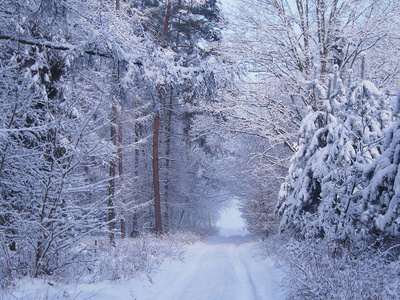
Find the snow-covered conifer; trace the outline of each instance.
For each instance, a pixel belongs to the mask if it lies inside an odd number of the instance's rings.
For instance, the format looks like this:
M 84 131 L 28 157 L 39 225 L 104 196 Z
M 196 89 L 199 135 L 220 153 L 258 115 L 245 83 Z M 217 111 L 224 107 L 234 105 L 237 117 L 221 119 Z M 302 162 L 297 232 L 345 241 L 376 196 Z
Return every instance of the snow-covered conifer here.
M 400 122 L 396 122 L 388 131 L 384 147 L 385 150 L 380 157 L 371 164 L 364 168 L 363 178 L 366 182 L 365 188 L 362 192 L 362 200 L 361 204 L 362 212 L 360 221 L 367 226 L 372 234 L 377 235 L 382 233 L 387 236 L 400 237 Z
M 363 188 L 364 182 L 360 178 L 358 166 L 375 160 L 381 153 L 380 147 L 384 129 L 390 124 L 390 112 L 383 96 L 371 81 L 361 79 L 346 89 L 338 73 L 331 76 L 324 102 L 323 110 L 310 113 L 303 121 L 299 133 L 299 149 L 292 159 L 288 175 L 281 189 L 277 212 L 282 216 L 281 229 L 292 229 L 303 234 L 320 235 L 324 236 L 330 232 L 339 238 L 344 239 L 359 232 L 356 220 L 359 216 L 358 207 L 353 197 Z

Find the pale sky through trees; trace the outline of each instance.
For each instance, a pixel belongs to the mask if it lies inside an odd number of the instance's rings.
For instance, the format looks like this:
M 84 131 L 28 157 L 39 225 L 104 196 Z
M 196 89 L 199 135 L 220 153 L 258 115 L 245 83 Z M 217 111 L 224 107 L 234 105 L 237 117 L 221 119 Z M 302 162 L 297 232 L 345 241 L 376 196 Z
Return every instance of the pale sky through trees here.
M 220 230 L 220 234 L 224 236 L 235 235 L 243 235 L 249 232 L 244 229 L 245 225 L 241 213 L 238 208 L 238 200 L 232 200 L 232 204 L 227 208 L 221 212 L 220 217 L 216 224 Z

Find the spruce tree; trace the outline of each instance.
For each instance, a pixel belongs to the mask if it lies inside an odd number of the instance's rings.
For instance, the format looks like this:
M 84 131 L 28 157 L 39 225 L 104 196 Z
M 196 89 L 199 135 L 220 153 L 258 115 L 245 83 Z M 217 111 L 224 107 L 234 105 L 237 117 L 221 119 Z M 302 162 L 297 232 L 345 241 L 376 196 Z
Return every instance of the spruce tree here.
M 366 182 L 365 188 L 361 193 L 362 197 L 361 203 L 362 211 L 360 219 L 361 223 L 368 228 L 369 234 L 373 237 L 379 235 L 400 238 L 400 123 L 398 120 L 390 129 L 387 134 L 384 146 L 383 147 L 385 150 L 380 157 L 371 164 L 367 165 L 363 170 L 363 178 Z
M 381 153 L 380 142 L 383 136 L 383 131 L 390 123 L 390 113 L 383 94 L 369 81 L 364 79 L 363 71 L 359 79 L 354 84 L 351 79 L 351 72 L 348 72 L 346 85 L 341 80 L 337 70 L 331 77 L 326 91 L 319 87 L 317 83 L 313 83 L 312 87 L 318 89 L 325 100 L 323 109 L 309 114 L 303 121 L 299 133 L 299 149 L 293 157 L 287 178 L 282 186 L 277 210 L 282 217 L 281 229 L 292 229 L 296 234 L 324 237 L 328 235 L 344 240 L 349 237 L 360 233 L 358 220 L 360 214 L 356 196 L 364 187 L 365 183 L 360 177 L 360 165 L 368 163 L 376 159 Z

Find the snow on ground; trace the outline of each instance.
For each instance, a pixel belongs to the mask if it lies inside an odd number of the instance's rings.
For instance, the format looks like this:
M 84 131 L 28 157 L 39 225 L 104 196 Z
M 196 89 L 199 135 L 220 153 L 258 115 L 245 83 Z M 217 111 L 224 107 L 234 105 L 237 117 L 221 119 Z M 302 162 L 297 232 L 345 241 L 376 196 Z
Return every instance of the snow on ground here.
M 165 261 L 153 275 L 145 275 L 129 280 L 88 284 L 83 283 L 66 285 L 56 284 L 52 286 L 45 282 L 37 280 L 27 279 L 20 283 L 20 288 L 7 299 L 69 299 L 124 300 L 128 299 L 147 300 L 176 300 L 181 299 L 200 300 L 222 300 L 226 299 L 233 300 L 269 299 L 278 300 L 284 298 L 279 290 L 277 281 L 280 277 L 279 271 L 273 267 L 273 261 L 269 259 L 265 260 L 256 254 L 257 250 L 255 236 L 243 229 L 244 225 L 237 207 L 235 205 L 224 211 L 217 225 L 220 229 L 220 234 L 209 238 L 204 241 L 188 246 L 185 255 L 184 261 Z

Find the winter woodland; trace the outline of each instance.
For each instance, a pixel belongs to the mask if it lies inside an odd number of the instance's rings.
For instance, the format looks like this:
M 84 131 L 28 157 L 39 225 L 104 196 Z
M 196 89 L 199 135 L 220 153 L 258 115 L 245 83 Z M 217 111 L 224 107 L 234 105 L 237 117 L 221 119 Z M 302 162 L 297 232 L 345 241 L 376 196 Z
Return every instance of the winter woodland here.
M 234 200 L 239 202 L 246 228 L 259 237 L 262 252 L 272 256 L 283 273 L 282 284 L 287 299 L 398 299 L 400 295 L 400 59 L 400 2 L 389 0 L 237 0 L 0 0 L 0 290 L 9 296 L 22 278 L 45 278 L 56 282 L 118 280 L 149 274 L 165 260 L 182 258 L 184 246 L 214 234 L 220 212 Z

